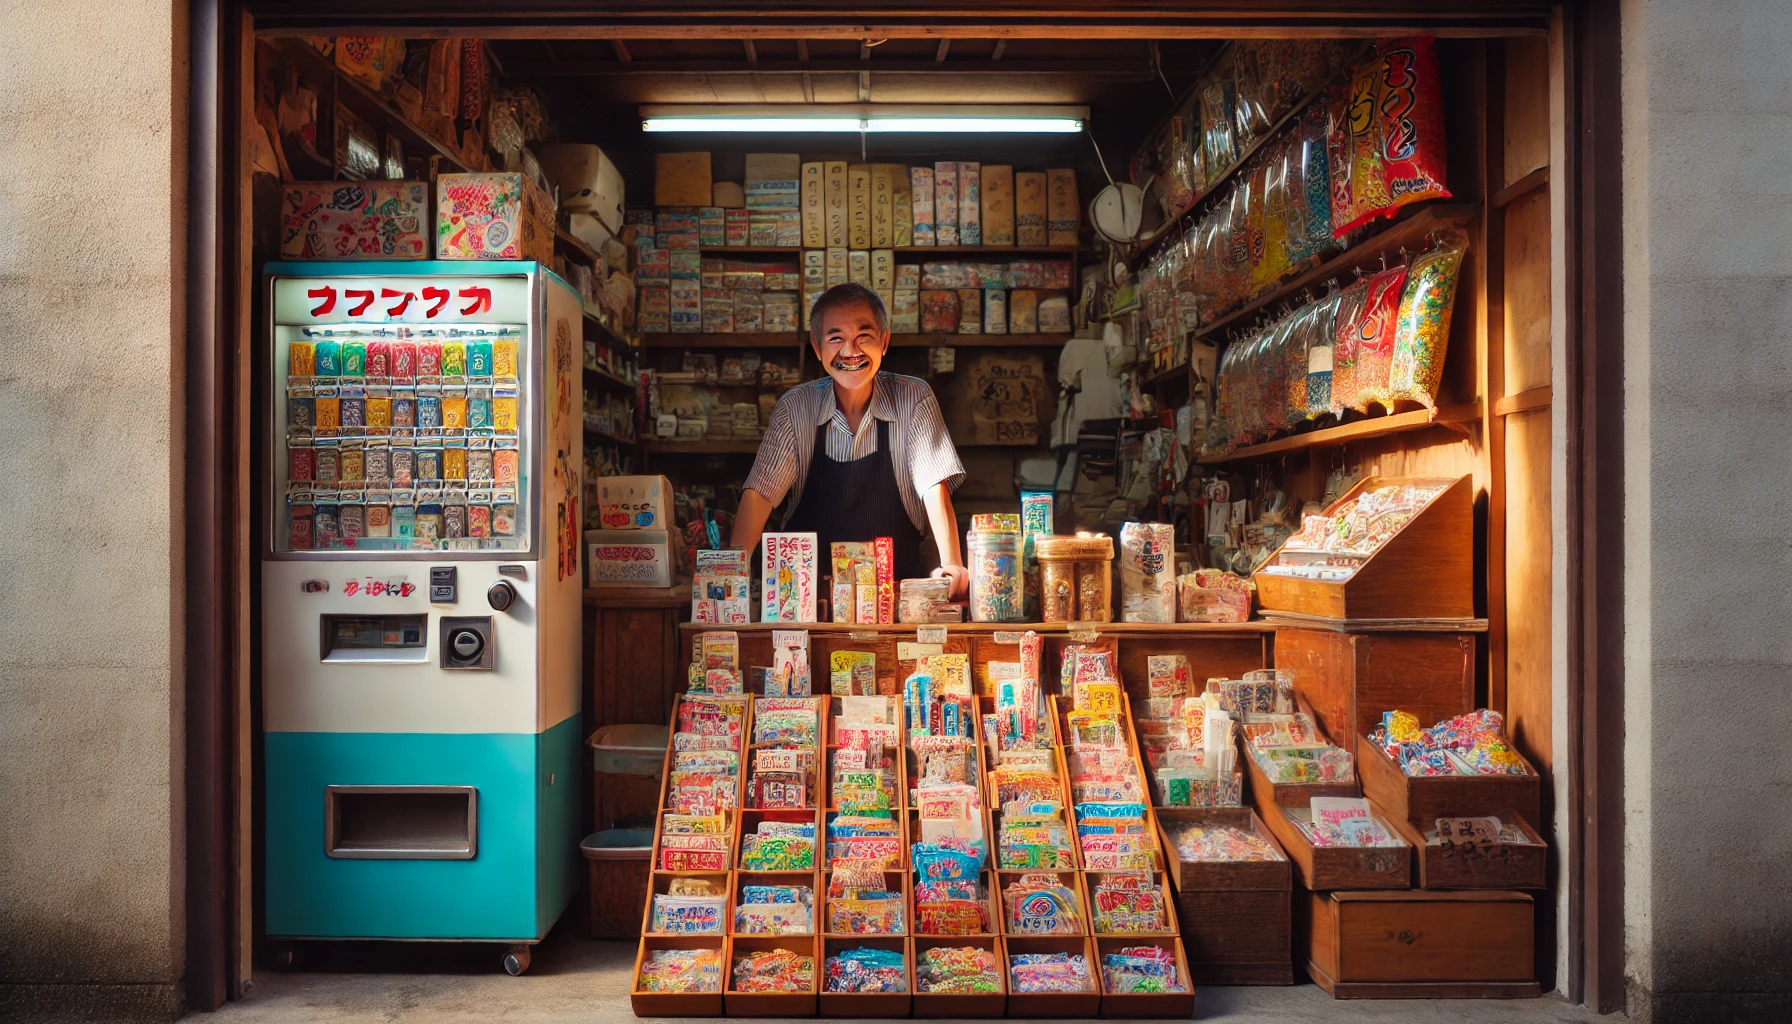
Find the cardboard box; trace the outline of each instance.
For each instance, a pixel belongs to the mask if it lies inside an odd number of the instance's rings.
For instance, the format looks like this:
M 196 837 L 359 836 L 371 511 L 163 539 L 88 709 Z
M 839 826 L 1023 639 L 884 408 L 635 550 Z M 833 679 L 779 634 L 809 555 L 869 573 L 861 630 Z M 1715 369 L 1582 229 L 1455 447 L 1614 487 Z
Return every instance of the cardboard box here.
M 826 161 L 824 165 L 823 195 L 825 215 L 825 247 L 847 247 L 850 237 L 848 212 L 849 200 L 848 165 L 845 161 Z
M 436 258 L 446 260 L 534 260 L 551 265 L 554 258 L 554 211 L 548 195 L 528 175 L 518 172 L 439 175 L 437 182 Z
M 897 288 L 894 292 L 891 308 L 891 329 L 894 334 L 911 334 L 920 333 L 920 321 L 919 317 L 920 303 L 918 289 L 908 288 Z
M 978 288 L 962 288 L 957 290 L 959 309 L 959 321 L 957 327 L 957 334 L 981 334 L 983 323 L 983 290 Z
M 872 174 L 871 165 L 855 164 L 848 167 L 848 246 L 855 249 L 869 249 L 871 242 L 872 218 Z
M 981 164 L 974 162 L 959 162 L 958 167 L 958 230 L 959 244 L 969 246 L 983 244 L 981 229 Z
M 868 287 L 872 287 L 872 282 L 870 270 L 870 252 L 862 250 L 854 249 L 848 251 L 848 270 L 847 281 L 854 283 L 862 284 Z
M 424 228 L 429 202 L 426 182 L 387 181 L 354 182 L 293 182 L 283 185 L 280 248 L 282 258 L 346 260 L 371 259 L 427 259 L 430 245 Z
M 820 248 L 826 245 L 825 163 L 811 162 L 802 164 L 801 185 L 802 245 L 811 248 Z
M 819 541 L 815 533 L 768 533 L 762 535 L 762 622 L 816 622 L 816 597 Z
M 824 290 L 849 281 L 849 272 L 850 262 L 848 249 L 830 247 L 826 251 Z
M 672 528 L 672 486 L 665 476 L 647 475 L 643 476 L 601 476 L 596 480 L 599 521 L 605 530 L 668 530 Z
M 898 247 L 913 245 L 913 186 L 910 169 L 903 165 L 892 165 L 892 244 Z
M 941 246 L 955 246 L 960 244 L 958 213 L 958 164 L 954 162 L 936 162 L 934 171 L 935 191 L 934 214 L 934 244 Z
M 1023 246 L 1042 246 L 1048 244 L 1047 207 L 1047 175 L 1043 172 L 1017 172 L 1014 176 L 1015 200 L 1015 244 Z
M 670 308 L 669 323 L 671 333 L 702 333 L 701 296 L 701 281 L 675 278 L 670 282 L 669 297 Z
M 957 334 L 960 320 L 959 294 L 956 290 L 923 290 L 919 292 L 920 310 L 920 334 Z
M 765 293 L 762 297 L 762 331 L 766 333 L 785 333 L 799 330 L 800 319 L 798 309 L 798 295 L 786 293 Z
M 625 203 L 625 184 L 620 172 L 605 152 L 597 145 L 554 143 L 537 146 L 535 151 L 544 176 L 557 191 L 560 208 L 567 213 L 588 214 L 595 217 L 613 233 L 622 229 Z
M 725 211 L 719 207 L 710 206 L 699 208 L 699 246 L 723 246 L 726 241 L 726 228 Z
M 871 166 L 871 231 L 869 246 L 875 248 L 887 248 L 893 244 L 893 180 L 891 164 L 876 164 Z
M 935 171 L 930 167 L 912 167 L 910 172 L 911 213 L 912 225 L 912 244 L 918 246 L 934 245 L 935 240 L 934 218 L 935 214 Z
M 660 153 L 655 155 L 655 176 L 654 205 L 659 207 L 676 206 L 702 207 L 712 202 L 711 156 L 707 150 L 698 152 Z
M 732 292 L 723 288 L 702 288 L 700 295 L 702 332 L 711 334 L 732 333 L 735 329 L 733 323 Z
M 1011 246 L 1015 244 L 1015 217 L 1014 176 L 1012 166 L 990 165 L 982 169 L 982 216 L 983 244 L 995 246 Z
M 894 251 L 889 249 L 877 249 L 870 252 L 870 279 L 869 286 L 884 300 L 887 312 L 893 304 L 895 274 Z
M 643 333 L 670 333 L 670 307 L 669 288 L 663 284 L 655 286 L 644 285 L 638 288 L 637 305 L 638 326 Z
M 657 588 L 670 587 L 673 575 L 669 532 L 665 530 L 593 530 L 585 532 L 588 554 L 588 582 L 591 587 L 628 587 Z
M 712 184 L 711 199 L 709 205 L 730 209 L 745 209 L 745 195 L 743 186 L 739 183 L 726 181 L 717 181 Z
M 733 318 L 733 331 L 740 333 L 759 333 L 763 331 L 764 303 L 763 298 L 766 293 L 755 290 L 743 289 L 731 290 Z
M 1077 244 L 1080 225 L 1080 208 L 1074 169 L 1047 170 L 1047 190 L 1048 244 L 1054 246 L 1072 246 Z
M 1038 292 L 1030 289 L 1015 289 L 1008 294 L 1008 312 L 1009 332 L 1015 334 L 1039 334 L 1037 317 L 1039 298 Z
M 1007 292 L 1001 289 L 984 289 L 983 294 L 983 308 L 982 333 L 990 335 L 1008 334 L 1008 321 Z
M 750 232 L 750 215 L 746 208 L 724 208 L 725 245 L 733 247 L 745 247 L 749 244 Z

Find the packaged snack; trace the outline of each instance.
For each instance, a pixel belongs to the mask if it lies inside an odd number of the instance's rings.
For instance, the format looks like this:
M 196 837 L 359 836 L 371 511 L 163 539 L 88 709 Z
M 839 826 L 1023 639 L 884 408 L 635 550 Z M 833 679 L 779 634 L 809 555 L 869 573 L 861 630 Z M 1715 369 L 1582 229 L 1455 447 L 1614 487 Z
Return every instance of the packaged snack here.
M 1389 215 L 1408 203 L 1451 196 L 1446 186 L 1442 109 L 1435 41 L 1428 36 L 1381 41 L 1374 57 L 1356 67 L 1348 89 L 1330 98 L 1332 124 L 1327 138 L 1331 154 L 1334 236 L 1340 238 L 1378 216 Z
M 1352 328 L 1353 364 L 1351 373 L 1352 393 L 1340 394 L 1334 381 L 1334 405 L 1365 412 L 1371 402 L 1390 407 L 1389 384 L 1398 314 L 1408 267 L 1398 266 L 1368 276 L 1362 311 Z
M 896 951 L 863 947 L 842 951 L 828 958 L 825 967 L 824 991 L 850 993 L 899 993 L 908 991 L 905 959 L 902 953 Z
M 1273 843 L 1253 833 L 1232 826 L 1191 824 L 1174 833 L 1172 837 L 1181 859 L 1191 861 L 1272 861 L 1286 859 Z
M 721 988 L 721 949 L 661 949 L 650 951 L 642 963 L 636 986 L 642 991 L 672 993 L 720 992 Z
M 749 952 L 735 961 L 731 990 L 741 992 L 806 992 L 814 989 L 814 957 L 784 949 Z
M 1094 987 L 1085 955 L 1059 952 L 1055 953 L 1010 953 L 1010 968 L 1011 990 L 1016 993 L 1075 992 L 1091 991 Z
M 994 951 L 976 947 L 941 947 L 928 948 L 919 954 L 915 969 L 917 991 L 945 994 L 999 994 L 1003 991 L 1000 966 Z
M 1387 400 L 1408 399 L 1434 409 L 1448 343 L 1454 295 L 1467 240 L 1460 233 L 1452 232 L 1439 239 L 1433 247 L 1413 261 L 1408 271 L 1396 323 Z
M 1120 541 L 1120 567 L 1122 590 L 1122 622 L 1170 623 L 1176 621 L 1176 592 L 1174 580 L 1174 527 L 1167 523 L 1129 523 L 1122 525 Z
M 1186 991 L 1173 950 L 1160 946 L 1129 946 L 1104 954 L 1102 958 L 1102 971 L 1106 991 L 1111 994 L 1132 994 L 1178 992 Z

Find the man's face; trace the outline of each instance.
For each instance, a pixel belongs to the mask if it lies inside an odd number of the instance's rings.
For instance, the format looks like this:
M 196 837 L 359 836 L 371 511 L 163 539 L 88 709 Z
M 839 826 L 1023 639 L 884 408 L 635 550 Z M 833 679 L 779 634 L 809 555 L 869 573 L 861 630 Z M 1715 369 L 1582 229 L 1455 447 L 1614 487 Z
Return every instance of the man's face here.
M 820 340 L 813 343 L 818 357 L 837 386 L 855 391 L 871 384 L 879 368 L 889 342 L 889 331 L 880 328 L 872 308 L 868 304 L 857 303 L 824 310 L 820 319 Z

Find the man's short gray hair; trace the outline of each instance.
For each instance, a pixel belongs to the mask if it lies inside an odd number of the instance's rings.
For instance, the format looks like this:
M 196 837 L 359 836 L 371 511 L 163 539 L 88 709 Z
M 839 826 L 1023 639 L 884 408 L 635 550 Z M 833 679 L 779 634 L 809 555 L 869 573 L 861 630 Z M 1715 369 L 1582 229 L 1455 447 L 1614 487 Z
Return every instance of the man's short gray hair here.
M 848 282 L 830 288 L 817 298 L 811 309 L 811 338 L 818 345 L 822 340 L 822 314 L 829 310 L 862 305 L 870 308 L 881 331 L 887 332 L 889 328 L 889 315 L 883 300 L 876 292 L 857 282 Z

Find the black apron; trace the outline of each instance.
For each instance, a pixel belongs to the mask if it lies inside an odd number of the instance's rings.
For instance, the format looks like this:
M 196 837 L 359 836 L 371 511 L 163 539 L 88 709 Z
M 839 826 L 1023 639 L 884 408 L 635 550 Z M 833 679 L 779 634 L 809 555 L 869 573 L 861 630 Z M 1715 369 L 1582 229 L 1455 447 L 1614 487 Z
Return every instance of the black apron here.
M 836 461 L 827 455 L 825 440 L 828 423 L 816 427 L 813 449 L 801 499 L 783 527 L 788 532 L 815 532 L 819 538 L 818 554 L 824 565 L 831 565 L 831 544 L 838 542 L 869 542 L 882 535 L 894 539 L 894 571 L 897 580 L 926 576 L 920 553 L 921 534 L 913 524 L 902 501 L 893 464 L 888 421 L 878 419 L 877 452 L 851 461 Z

